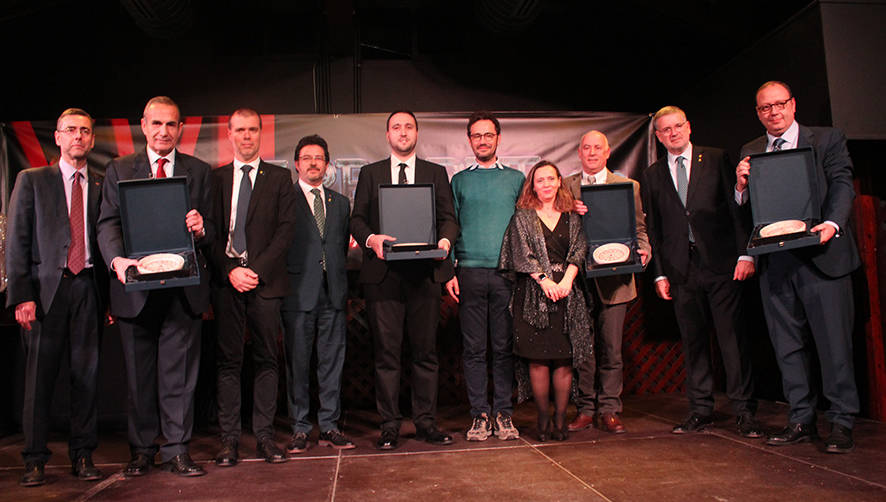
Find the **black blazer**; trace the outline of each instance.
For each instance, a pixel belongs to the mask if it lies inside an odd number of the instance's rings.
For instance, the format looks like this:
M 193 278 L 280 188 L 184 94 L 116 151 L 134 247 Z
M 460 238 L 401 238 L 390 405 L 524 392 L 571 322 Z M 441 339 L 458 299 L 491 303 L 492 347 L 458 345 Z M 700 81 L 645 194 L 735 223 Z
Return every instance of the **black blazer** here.
M 334 309 L 342 310 L 346 307 L 347 291 L 347 253 L 350 239 L 349 222 L 350 203 L 346 197 L 328 188 L 324 188 L 326 223 L 325 235 L 321 237 L 313 215 L 313 208 L 308 203 L 298 183 L 294 184 L 296 215 L 295 233 L 288 250 L 287 263 L 289 290 L 284 299 L 282 309 L 288 311 L 311 311 L 316 307 L 323 278 L 322 259 L 325 252 L 326 266 L 326 277 L 329 297 Z
M 18 175 L 10 200 L 7 238 L 6 243 L 6 266 L 8 279 L 7 306 L 14 306 L 27 301 L 36 301 L 38 315 L 44 314 L 52 304 L 65 267 L 71 236 L 64 184 L 59 166 L 55 165 L 23 170 Z M 99 296 L 99 307 L 102 312 L 107 300 L 107 274 L 96 239 L 96 227 L 101 199 L 102 175 L 87 168 L 87 220 L 89 239 L 87 243 L 95 273 L 94 278 Z
M 210 208 L 210 169 L 208 164 L 196 158 L 176 151 L 174 165 L 174 176 L 187 176 L 191 208 L 196 210 L 202 215 L 206 234 L 195 242 L 200 273 L 200 284 L 183 288 L 189 306 L 193 314 L 201 314 L 209 309 L 209 272 L 204 254 L 215 237 Z M 115 257 L 124 256 L 124 245 L 122 233 L 119 204 L 118 181 L 151 178 L 151 170 L 146 150 L 126 156 L 111 160 L 106 167 L 97 237 L 99 246 L 108 266 Z M 128 318 L 137 316 L 143 310 L 149 291 L 125 292 L 123 284 L 117 280 L 115 273 L 111 270 L 110 291 L 110 305 L 112 315 Z
M 390 158 L 361 167 L 354 198 L 354 206 L 351 218 L 351 232 L 358 243 L 364 250 L 363 261 L 360 274 L 360 283 L 377 284 L 383 280 L 387 271 L 388 265 L 384 260 L 379 259 L 371 249 L 365 246 L 368 235 L 380 233 L 378 198 L 378 185 L 392 183 Z M 438 240 L 446 237 L 454 246 L 459 231 L 455 215 L 451 189 L 446 171 L 443 166 L 416 158 L 414 183 L 433 183 L 435 188 L 436 231 Z M 451 259 L 433 260 L 433 280 L 439 283 L 446 282 L 454 273 Z
M 686 208 L 681 202 L 667 164 L 667 156 L 663 157 L 643 171 L 640 183 L 649 239 L 655 255 L 652 261 L 655 276 L 667 276 L 672 283 L 681 284 L 686 281 L 689 263 L 689 248 L 688 223 L 692 227 L 698 253 L 704 268 L 716 274 L 732 274 L 739 255 L 744 254 L 749 232 L 734 198 L 735 177 L 733 168 L 723 150 L 715 148 L 693 145 L 693 157 L 690 161 L 690 173 Z
M 822 211 L 822 221 L 832 221 L 840 227 L 840 233 L 823 246 L 812 246 L 789 251 L 796 255 L 812 262 L 819 271 L 830 277 L 841 277 L 861 266 L 855 241 L 849 221 L 854 196 L 852 164 L 847 148 L 845 136 L 839 129 L 824 127 L 806 127 L 799 124 L 798 147 L 810 146 L 814 149 L 817 167 L 816 174 L 819 191 L 816 195 Z M 768 137 L 764 135 L 744 145 L 741 150 L 741 157 L 766 151 Z
M 247 213 L 246 230 L 248 267 L 258 274 L 260 283 L 255 291 L 262 296 L 271 298 L 284 296 L 288 289 L 285 264 L 286 254 L 291 242 L 295 226 L 294 194 L 290 171 L 260 160 Z M 220 286 L 228 284 L 228 273 L 240 264 L 225 255 L 230 224 L 233 177 L 233 163 L 213 170 L 211 176 L 213 191 L 212 199 L 214 232 L 217 237 L 211 247 L 211 258 L 214 268 L 214 284 Z

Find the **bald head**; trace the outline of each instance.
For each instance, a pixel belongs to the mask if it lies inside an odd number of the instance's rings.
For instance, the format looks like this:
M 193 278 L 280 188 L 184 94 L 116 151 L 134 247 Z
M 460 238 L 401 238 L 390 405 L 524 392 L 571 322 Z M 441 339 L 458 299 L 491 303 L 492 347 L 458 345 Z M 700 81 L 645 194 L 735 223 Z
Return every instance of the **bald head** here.
M 579 146 L 578 153 L 582 166 L 583 171 L 590 175 L 595 175 L 606 167 L 607 161 L 610 155 L 610 149 L 607 137 L 601 132 L 596 130 L 592 130 L 583 135 Z

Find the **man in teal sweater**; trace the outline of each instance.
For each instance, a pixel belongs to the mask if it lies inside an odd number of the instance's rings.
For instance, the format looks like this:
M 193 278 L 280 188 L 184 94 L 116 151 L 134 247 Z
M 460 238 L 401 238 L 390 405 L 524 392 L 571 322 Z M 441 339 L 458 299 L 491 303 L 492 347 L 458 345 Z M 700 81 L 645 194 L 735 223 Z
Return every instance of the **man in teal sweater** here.
M 459 305 L 460 324 L 463 337 L 463 361 L 467 391 L 471 408 L 472 424 L 466 435 L 467 440 L 482 441 L 494 433 L 501 440 L 516 439 L 520 436 L 511 419 L 514 372 L 512 324 L 508 308 L 513 284 L 496 272 L 502 240 L 524 181 L 524 175 L 519 171 L 502 165 L 495 154 L 502 133 L 499 121 L 489 112 L 476 112 L 469 119 L 467 133 L 471 148 L 476 157 L 473 165 L 455 175 L 451 181 L 455 209 L 461 231 L 455 246 L 456 274 L 446 285 L 448 293 Z M 487 395 L 487 333 L 491 340 L 494 395 L 491 407 Z

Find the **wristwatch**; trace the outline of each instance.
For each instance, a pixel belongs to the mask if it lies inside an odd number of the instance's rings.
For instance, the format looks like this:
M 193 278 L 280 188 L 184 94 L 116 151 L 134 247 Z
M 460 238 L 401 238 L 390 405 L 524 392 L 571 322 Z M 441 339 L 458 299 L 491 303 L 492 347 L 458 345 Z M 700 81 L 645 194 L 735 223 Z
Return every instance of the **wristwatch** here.
M 546 278 L 547 280 L 547 275 L 543 272 L 536 278 L 536 282 L 539 283 L 543 282 Z

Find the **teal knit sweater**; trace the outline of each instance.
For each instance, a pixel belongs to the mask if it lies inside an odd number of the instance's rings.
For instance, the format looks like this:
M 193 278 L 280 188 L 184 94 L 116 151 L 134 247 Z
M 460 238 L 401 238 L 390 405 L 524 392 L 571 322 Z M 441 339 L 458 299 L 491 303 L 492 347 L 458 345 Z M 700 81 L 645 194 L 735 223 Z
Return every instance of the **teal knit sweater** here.
M 455 245 L 455 257 L 459 267 L 497 268 L 503 236 L 515 209 L 515 205 L 525 178 L 520 171 L 508 167 L 498 168 L 464 170 L 454 175 L 451 181 L 455 208 L 460 227 L 460 234 Z

